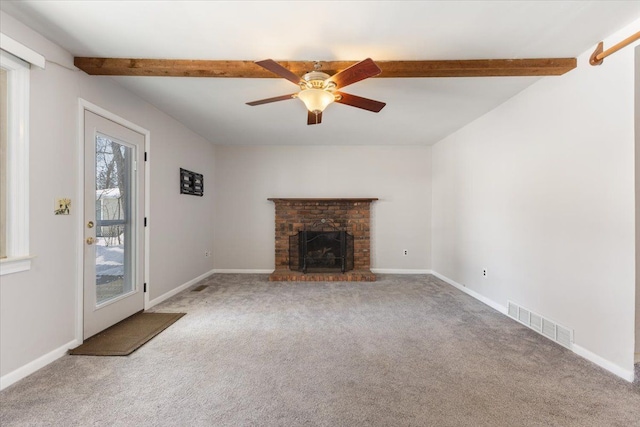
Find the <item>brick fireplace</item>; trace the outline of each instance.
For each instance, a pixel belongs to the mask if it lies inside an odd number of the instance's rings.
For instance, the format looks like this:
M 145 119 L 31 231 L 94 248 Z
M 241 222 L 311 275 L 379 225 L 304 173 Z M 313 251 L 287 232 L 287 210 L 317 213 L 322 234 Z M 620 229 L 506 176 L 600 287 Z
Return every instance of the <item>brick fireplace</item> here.
M 370 204 L 378 198 L 269 198 L 275 205 L 275 271 L 269 276 L 269 281 L 375 281 L 376 277 L 370 270 Z M 349 271 L 315 271 L 305 273 L 290 269 L 290 240 L 300 232 L 308 229 L 321 230 L 332 230 L 337 229 L 345 231 L 353 238 L 353 269 Z

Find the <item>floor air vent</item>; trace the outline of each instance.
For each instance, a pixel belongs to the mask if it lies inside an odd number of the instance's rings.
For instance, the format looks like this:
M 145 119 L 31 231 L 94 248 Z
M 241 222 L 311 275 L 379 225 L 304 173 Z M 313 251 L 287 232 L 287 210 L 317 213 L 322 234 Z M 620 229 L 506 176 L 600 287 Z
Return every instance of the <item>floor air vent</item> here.
M 571 349 L 573 338 L 573 330 L 564 327 L 554 322 L 528 310 L 508 300 L 508 315 L 519 322 L 538 332 L 561 345 L 567 348 Z

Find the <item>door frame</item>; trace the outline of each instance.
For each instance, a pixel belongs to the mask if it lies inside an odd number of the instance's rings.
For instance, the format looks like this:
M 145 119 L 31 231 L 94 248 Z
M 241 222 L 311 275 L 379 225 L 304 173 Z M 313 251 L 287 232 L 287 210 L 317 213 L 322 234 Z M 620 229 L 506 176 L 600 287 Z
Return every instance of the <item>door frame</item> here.
M 76 200 L 74 209 L 77 213 L 76 218 L 76 301 L 75 335 L 78 345 L 83 343 L 84 305 L 84 224 L 84 188 L 85 174 L 84 169 L 85 147 L 85 128 L 84 119 L 85 111 L 89 111 L 139 133 L 144 136 L 144 149 L 147 160 L 150 153 L 150 131 L 82 98 L 78 98 L 77 168 L 77 177 Z M 144 248 L 143 272 L 146 289 L 144 296 L 144 310 L 150 308 L 149 259 L 149 246 L 150 225 L 144 227 L 144 239 L 142 243 Z M 144 217 L 148 219 L 150 208 L 150 162 L 145 159 L 145 184 Z

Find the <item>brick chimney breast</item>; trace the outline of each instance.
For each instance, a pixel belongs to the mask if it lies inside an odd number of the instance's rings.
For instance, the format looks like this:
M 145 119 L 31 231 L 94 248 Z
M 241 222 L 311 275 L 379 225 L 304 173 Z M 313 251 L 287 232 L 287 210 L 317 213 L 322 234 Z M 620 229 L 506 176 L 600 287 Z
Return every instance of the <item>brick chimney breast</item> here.
M 375 276 L 370 270 L 370 204 L 378 198 L 268 198 L 275 203 L 275 270 L 270 276 L 269 280 L 274 281 L 375 281 Z M 312 224 L 319 223 L 323 220 L 332 223 L 351 234 L 354 240 L 354 269 L 344 273 L 336 272 L 318 273 L 305 273 L 289 270 L 289 238 Z

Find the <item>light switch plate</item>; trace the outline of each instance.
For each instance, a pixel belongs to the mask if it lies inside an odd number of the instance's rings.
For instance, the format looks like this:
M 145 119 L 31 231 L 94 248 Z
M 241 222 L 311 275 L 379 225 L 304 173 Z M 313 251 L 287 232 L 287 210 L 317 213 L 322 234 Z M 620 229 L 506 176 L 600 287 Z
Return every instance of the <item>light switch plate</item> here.
M 57 198 L 55 202 L 54 210 L 54 214 L 57 215 L 68 215 L 70 214 L 71 204 L 71 199 L 67 198 Z

